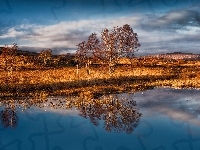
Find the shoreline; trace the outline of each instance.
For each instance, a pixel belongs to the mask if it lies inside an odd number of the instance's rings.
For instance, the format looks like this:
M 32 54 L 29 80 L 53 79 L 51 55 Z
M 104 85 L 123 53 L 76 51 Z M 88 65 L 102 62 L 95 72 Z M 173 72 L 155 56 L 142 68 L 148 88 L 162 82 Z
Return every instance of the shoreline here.
M 156 87 L 166 87 L 166 86 L 174 88 L 200 88 L 200 81 L 198 77 L 190 78 L 182 78 L 182 76 L 173 74 L 169 75 L 161 74 L 159 75 L 152 75 L 130 76 L 124 75 L 126 76 L 117 76 L 119 77 L 112 76 L 108 78 L 97 78 L 91 79 L 79 80 L 60 82 L 48 82 L 48 81 L 41 83 L 37 83 L 33 84 L 29 83 L 20 84 L 7 82 L 0 85 L 0 98 L 6 97 L 31 96 L 37 96 L 42 94 L 46 96 L 61 95 L 77 93 L 84 91 L 112 93 L 113 92 L 132 92 L 141 91 L 149 88 Z
M 82 91 L 105 92 L 105 91 L 110 92 L 136 91 L 144 89 L 150 87 L 162 87 L 166 86 L 174 88 L 200 88 L 200 61 L 195 60 L 191 61 L 181 61 L 183 60 L 176 61 L 153 59 L 149 59 L 145 60 L 135 60 L 132 67 L 129 62 L 123 60 L 122 62 L 115 67 L 113 73 L 110 74 L 108 70 L 110 68 L 105 65 L 100 65 L 88 67 L 82 67 L 77 70 L 76 66 L 62 67 L 44 67 L 32 69 L 29 69 L 24 66 L 27 69 L 23 70 L 13 70 L 11 71 L 1 70 L 0 75 L 0 98 L 6 97 L 25 96 L 37 96 L 42 94 L 45 95 L 73 94 Z

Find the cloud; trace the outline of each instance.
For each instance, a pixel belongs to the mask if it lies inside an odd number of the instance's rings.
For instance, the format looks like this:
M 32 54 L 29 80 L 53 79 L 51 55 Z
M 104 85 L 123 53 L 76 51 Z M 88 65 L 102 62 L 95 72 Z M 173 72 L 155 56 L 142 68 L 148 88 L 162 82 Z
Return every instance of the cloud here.
M 87 40 L 87 38 L 90 34 L 94 32 L 98 34 L 100 36 L 102 29 L 107 28 L 111 29 L 115 26 L 121 26 L 127 23 L 136 26 L 138 25 L 138 21 L 139 17 L 135 15 L 135 17 L 128 18 L 124 17 L 106 20 L 82 20 L 63 22 L 51 25 L 46 25 L 28 24 L 24 24 L 9 28 L 8 30 L 0 35 L 0 39 L 6 39 L 11 41 L 14 40 L 14 42 L 18 43 L 19 46 L 24 48 L 27 47 L 49 48 L 53 49 L 59 53 L 61 52 L 59 51 L 65 51 L 71 49 L 72 50 L 76 49 L 76 45 L 81 42 L 85 40 Z
M 200 33 L 200 12 L 196 8 L 186 9 L 182 9 L 170 11 L 166 13 L 162 14 L 150 15 L 143 16 L 143 18 L 140 25 L 140 34 L 139 39 L 141 43 L 142 46 L 141 46 L 139 54 L 153 54 L 160 53 L 173 52 L 177 51 L 195 53 L 199 53 L 198 48 L 200 46 L 199 42 L 200 38 L 199 31 Z
M 173 10 L 168 12 L 165 15 L 161 16 L 155 15 L 152 20 L 152 18 L 149 19 L 144 21 L 142 25 L 143 25 L 143 29 L 150 30 L 163 29 L 167 30 L 172 29 L 174 30 L 179 29 L 186 29 L 187 26 L 198 27 L 200 26 L 200 12 L 196 10 Z M 148 23 L 148 27 L 147 25 Z
M 199 24 L 199 14 L 197 10 L 174 10 L 167 13 L 161 16 L 149 16 L 142 14 L 135 15 L 124 17 L 116 17 L 104 19 L 75 20 L 69 21 L 65 21 L 54 24 L 49 25 L 29 24 L 23 24 L 8 28 L 4 29 L 4 31 L 0 33 L 0 38 L 1 42 L 9 41 L 6 43 L 0 43 L 2 45 L 11 43 L 15 42 L 18 43 L 19 47 L 24 50 L 31 50 L 31 46 L 33 51 L 40 51 L 43 49 L 52 49 L 54 54 L 58 54 L 70 52 L 75 52 L 77 47 L 75 46 L 79 43 L 87 39 L 90 34 L 94 32 L 96 33 L 99 39 L 100 39 L 101 32 L 104 28 L 113 29 L 114 26 L 122 26 L 125 24 L 129 24 L 133 28 L 134 32 L 138 33 L 139 41 L 141 44 L 140 50 L 136 53 L 136 57 L 138 55 L 154 54 L 170 52 L 178 51 L 198 53 L 200 35 L 198 34 L 200 30 Z

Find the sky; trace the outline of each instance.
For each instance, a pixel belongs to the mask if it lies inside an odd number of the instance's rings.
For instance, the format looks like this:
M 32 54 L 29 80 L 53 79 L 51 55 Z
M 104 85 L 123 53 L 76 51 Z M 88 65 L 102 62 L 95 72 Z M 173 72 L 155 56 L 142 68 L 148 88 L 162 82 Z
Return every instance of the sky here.
M 56 54 L 74 53 L 77 48 L 76 44 L 87 40 L 88 36 L 95 32 L 100 39 L 102 30 L 106 28 L 110 30 L 117 26 L 123 26 L 124 24 L 128 24 L 132 27 L 133 31 L 137 33 L 141 46 L 135 56 L 175 52 L 199 53 L 200 42 L 200 0 L 0 0 L 0 46 L 7 44 L 17 43 L 20 49 L 39 52 L 45 49 L 51 49 L 55 55 Z

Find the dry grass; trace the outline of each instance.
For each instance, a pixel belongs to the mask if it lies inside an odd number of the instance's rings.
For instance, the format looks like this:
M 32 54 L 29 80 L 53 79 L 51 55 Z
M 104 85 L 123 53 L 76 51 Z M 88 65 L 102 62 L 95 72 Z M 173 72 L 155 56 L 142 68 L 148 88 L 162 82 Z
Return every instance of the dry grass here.
M 165 61 L 156 60 L 150 62 L 150 60 L 143 63 L 138 66 L 131 67 L 130 65 L 125 65 L 117 66 L 112 74 L 109 74 L 108 67 L 104 66 L 98 67 L 91 67 L 89 75 L 86 68 L 80 68 L 77 75 L 77 67 L 68 67 L 53 69 L 24 70 L 8 71 L 1 71 L 0 74 L 0 94 L 3 96 L 8 95 L 9 97 L 11 92 L 13 97 L 13 95 L 25 92 L 31 94 L 35 92 L 38 93 L 46 92 L 49 94 L 63 94 L 76 92 L 81 91 L 102 91 L 106 92 L 113 91 L 133 91 L 144 90 L 145 88 L 159 86 L 169 86 L 177 88 L 187 87 L 188 88 L 200 88 L 200 72 L 199 61 L 178 62 L 168 63 L 167 65 Z M 155 66 L 156 61 L 160 65 Z
M 12 83 L 13 84 L 43 84 L 47 83 L 49 84 L 54 83 L 65 82 L 78 81 L 85 80 L 104 79 L 117 78 L 127 76 L 127 77 L 134 76 L 136 77 L 141 76 L 148 76 L 146 75 L 155 76 L 160 76 L 164 73 L 162 68 L 147 68 L 143 67 L 139 68 L 139 67 L 135 68 L 119 67 L 118 66 L 112 74 L 109 74 L 108 71 L 107 67 L 97 68 L 90 68 L 90 74 L 87 73 L 87 69 L 83 68 L 79 69 L 78 73 L 77 75 L 77 70 L 74 66 L 74 68 L 68 68 L 70 67 L 66 68 L 53 69 L 45 70 L 35 70 L 15 71 L 10 72 L 6 71 L 1 71 L 0 76 L 0 84 L 4 84 L 6 80 L 10 80 L 8 82 Z

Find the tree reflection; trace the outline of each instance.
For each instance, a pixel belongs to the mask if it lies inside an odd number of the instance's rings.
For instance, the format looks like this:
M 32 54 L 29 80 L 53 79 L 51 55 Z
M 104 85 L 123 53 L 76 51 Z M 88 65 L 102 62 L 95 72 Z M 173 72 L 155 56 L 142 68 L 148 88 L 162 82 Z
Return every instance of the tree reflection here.
M 1 122 L 4 127 L 8 127 L 10 126 L 14 128 L 17 126 L 18 122 L 18 117 L 15 110 L 11 108 L 5 108 L 5 110 L 2 110 L 0 113 Z
M 0 104 L 6 107 L 5 110 L 1 111 L 0 115 L 2 124 L 6 127 L 11 126 L 16 127 L 18 122 L 18 118 L 16 113 L 15 108 L 20 108 L 24 110 L 31 107 L 38 107 L 46 109 L 75 109 L 79 110 L 79 115 L 90 120 L 95 126 L 99 125 L 102 120 L 103 124 L 105 130 L 109 132 L 121 132 L 125 131 L 127 133 L 132 133 L 138 124 L 141 116 L 136 106 L 136 102 L 130 96 L 125 96 L 121 94 L 109 94 L 93 93 L 89 91 L 84 91 L 75 95 L 71 95 L 63 97 L 50 97 L 48 98 L 44 96 L 46 94 L 36 94 L 41 96 L 36 96 L 32 98 L 21 99 L 11 100 L 0 100 Z
M 136 107 L 136 103 L 132 98 L 128 97 L 129 98 L 124 98 L 123 95 L 118 94 L 117 96 L 116 94 L 110 95 L 104 95 L 97 98 L 93 98 L 95 97 L 93 93 L 87 92 L 82 92 L 76 100 L 77 101 L 68 101 L 68 106 L 76 106 L 77 108 L 80 112 L 80 116 L 84 117 L 85 118 L 89 118 L 92 123 L 97 126 L 99 125 L 99 121 L 103 119 L 104 125 L 104 127 L 106 131 L 111 132 L 111 131 L 120 132 L 124 131 L 127 133 L 132 133 L 137 125 L 138 125 L 141 114 Z
M 0 104 L 6 107 L 5 108 L 5 109 L 0 112 L 0 116 L 1 122 L 4 127 L 8 127 L 10 126 L 14 128 L 17 126 L 18 122 L 18 117 L 16 113 L 16 109 L 15 111 L 16 105 L 15 100 L 11 99 L 8 100 L 0 101 Z

